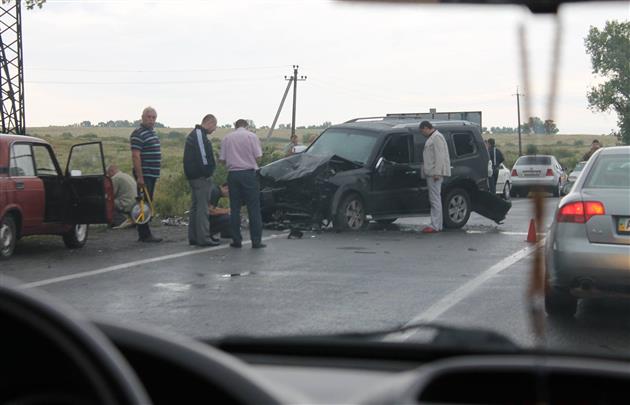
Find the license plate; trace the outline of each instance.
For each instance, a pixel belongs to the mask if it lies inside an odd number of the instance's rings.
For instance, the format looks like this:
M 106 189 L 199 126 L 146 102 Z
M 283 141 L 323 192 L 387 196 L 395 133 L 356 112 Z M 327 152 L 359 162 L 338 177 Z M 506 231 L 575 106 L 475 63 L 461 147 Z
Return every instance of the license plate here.
M 630 217 L 622 217 L 618 219 L 618 232 L 621 233 L 630 233 Z
M 538 171 L 525 171 L 523 172 L 524 176 L 531 177 L 538 177 L 540 176 L 540 172 Z

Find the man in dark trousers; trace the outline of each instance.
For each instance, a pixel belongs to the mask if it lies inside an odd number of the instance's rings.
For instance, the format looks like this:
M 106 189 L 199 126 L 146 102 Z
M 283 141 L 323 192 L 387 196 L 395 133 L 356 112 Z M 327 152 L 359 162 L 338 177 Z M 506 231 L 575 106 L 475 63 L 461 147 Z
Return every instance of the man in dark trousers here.
M 227 183 L 225 183 L 220 186 L 213 185 L 210 194 L 210 200 L 208 204 L 208 213 L 210 224 L 211 234 L 212 232 L 211 238 L 216 241 L 220 238 L 232 238 L 230 220 L 230 209 L 219 207 L 219 202 L 221 198 L 228 198 L 229 194 L 229 187 Z
M 236 248 L 242 248 L 242 237 L 240 228 L 241 220 L 241 208 L 244 202 L 248 210 L 252 248 L 258 249 L 267 247 L 262 242 L 262 220 L 260 206 L 260 195 L 259 184 L 257 176 L 258 162 L 262 155 L 262 149 L 258 137 L 248 130 L 248 121 L 240 119 L 235 122 L 235 130 L 222 139 L 220 155 L 220 161 L 227 165 L 231 216 L 231 228 L 233 241 L 230 246 Z
M 216 165 L 212 145 L 208 137 L 216 128 L 218 120 L 211 114 L 207 114 L 203 119 L 200 125 L 196 125 L 192 132 L 187 137 L 183 155 L 184 172 L 192 190 L 192 201 L 189 216 L 188 234 L 189 244 L 199 246 L 216 246 L 220 243 L 210 239 L 210 226 L 207 214 L 207 208 L 210 197 L 210 191 L 212 187 L 212 178 Z
M 489 138 L 487 141 L 488 152 L 492 163 L 492 177 L 489 178 L 489 190 L 491 194 L 496 194 L 496 186 L 498 178 L 500 166 L 504 161 L 503 155 L 499 149 L 495 146 L 495 139 Z
M 132 151 L 133 172 L 139 190 L 142 191 L 146 188 L 149 197 L 153 201 L 153 195 L 156 183 L 160 175 L 161 157 L 161 146 L 160 141 L 154 129 L 155 124 L 157 117 L 157 111 L 152 107 L 146 107 L 143 111 L 141 118 L 141 125 L 130 136 L 131 151 Z M 152 243 L 161 242 L 162 239 L 153 236 L 148 223 L 138 225 L 137 229 L 140 242 Z

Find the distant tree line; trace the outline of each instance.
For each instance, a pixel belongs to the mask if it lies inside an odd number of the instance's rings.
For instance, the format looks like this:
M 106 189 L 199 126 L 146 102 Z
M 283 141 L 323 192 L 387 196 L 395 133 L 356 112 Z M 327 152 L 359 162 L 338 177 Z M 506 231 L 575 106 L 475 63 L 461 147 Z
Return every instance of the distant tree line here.
M 68 125 L 71 127 L 94 128 L 92 127 L 123 128 L 130 128 L 139 126 L 141 121 L 139 120 L 131 121 L 125 120 L 121 120 L 102 122 L 102 121 L 95 124 L 88 120 L 86 120 L 76 124 Z M 326 121 L 320 124 L 304 126 L 298 126 L 297 129 L 325 129 L 332 126 L 332 122 Z M 281 124 L 277 127 L 280 129 L 290 129 L 292 124 L 288 123 L 289 124 Z M 249 126 L 252 129 L 257 129 L 255 122 L 252 120 L 248 120 Z M 168 128 L 166 125 L 156 121 L 155 128 Z M 219 125 L 220 128 L 233 128 L 232 124 L 228 123 L 226 124 Z M 263 126 L 259 129 L 269 129 L 269 126 Z
M 87 120 L 71 126 L 76 126 L 86 128 L 98 127 L 117 128 L 131 128 L 139 126 L 141 122 L 141 120 L 130 121 L 126 120 L 118 120 L 114 121 L 112 120 L 105 122 L 99 122 L 95 125 L 90 121 Z M 160 122 L 156 122 L 155 125 L 156 128 L 166 128 L 166 126 Z
M 521 133 L 526 134 L 545 134 L 550 135 L 557 134 L 559 131 L 555 122 L 549 119 L 544 121 L 538 117 L 531 117 L 527 123 L 521 124 Z M 508 127 L 501 127 L 498 126 L 494 127 L 483 127 L 483 133 L 500 134 L 511 134 L 518 133 L 518 128 Z

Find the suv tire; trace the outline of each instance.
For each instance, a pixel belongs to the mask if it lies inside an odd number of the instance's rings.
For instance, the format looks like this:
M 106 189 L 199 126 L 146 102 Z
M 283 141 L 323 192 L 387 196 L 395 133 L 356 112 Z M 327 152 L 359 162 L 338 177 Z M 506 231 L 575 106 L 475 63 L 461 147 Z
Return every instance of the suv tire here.
M 0 222 L 0 260 L 4 259 L 8 259 L 13 253 L 17 239 L 17 236 L 15 222 L 11 215 L 6 215 Z
M 337 209 L 334 220 L 334 228 L 338 231 L 348 230 L 351 231 L 357 231 L 365 229 L 368 225 L 368 221 L 366 217 L 364 205 L 363 201 L 359 195 L 355 193 L 351 193 L 343 198 Z
M 545 293 L 545 309 L 548 315 L 552 317 L 557 317 L 568 318 L 573 317 L 577 309 L 577 298 L 574 297 L 567 293 L 550 286 Z
M 72 229 L 62 235 L 64 243 L 68 249 L 73 249 L 82 248 L 87 241 L 88 235 L 88 225 L 84 224 L 77 224 L 73 225 Z
M 453 188 L 455 189 L 448 190 L 443 201 L 443 221 L 446 228 L 454 229 L 463 227 L 467 222 L 471 213 L 471 202 L 468 194 L 463 188 Z

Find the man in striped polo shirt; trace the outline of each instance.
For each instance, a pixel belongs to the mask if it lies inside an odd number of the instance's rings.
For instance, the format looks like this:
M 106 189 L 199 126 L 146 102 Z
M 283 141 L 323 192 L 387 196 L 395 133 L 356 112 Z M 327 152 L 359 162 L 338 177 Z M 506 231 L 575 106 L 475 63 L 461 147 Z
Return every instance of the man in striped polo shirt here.
M 157 113 L 155 109 L 151 107 L 146 107 L 142 114 L 140 127 L 133 131 L 130 137 L 133 167 L 133 172 L 139 189 L 146 188 L 151 199 L 153 199 L 153 195 L 156 183 L 160 175 L 161 155 L 161 147 L 159 139 L 154 129 L 154 127 L 157 117 Z M 156 238 L 152 234 L 148 223 L 137 226 L 138 234 L 140 242 L 161 242 L 162 238 Z

